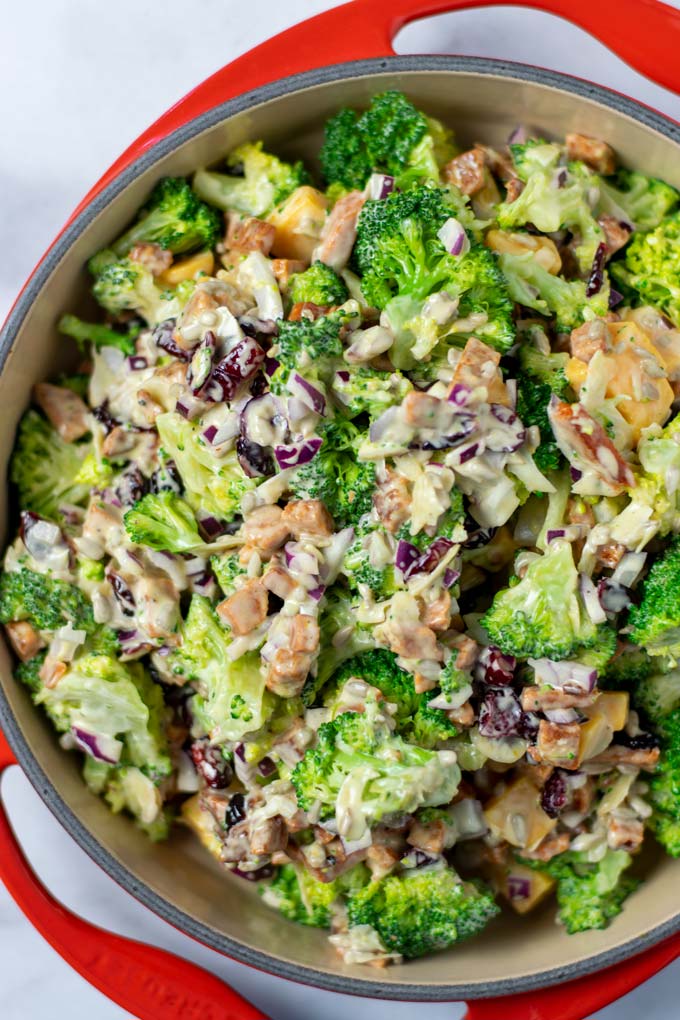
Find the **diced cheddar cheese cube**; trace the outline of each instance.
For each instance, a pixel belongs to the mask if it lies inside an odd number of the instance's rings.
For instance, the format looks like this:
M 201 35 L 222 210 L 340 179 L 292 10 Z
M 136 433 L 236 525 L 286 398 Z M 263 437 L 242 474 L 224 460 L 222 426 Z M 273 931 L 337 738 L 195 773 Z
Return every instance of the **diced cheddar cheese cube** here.
M 585 707 L 582 712 L 591 719 L 597 716 L 602 716 L 614 732 L 624 729 L 627 721 L 629 710 L 629 692 L 617 691 L 605 691 L 600 693 L 595 702 L 590 706 Z
M 157 279 L 160 284 L 170 286 L 175 286 L 184 281 L 194 279 L 198 273 L 212 275 L 214 268 L 214 257 L 212 251 L 204 251 L 195 254 L 174 263 L 160 275 Z
M 213 819 L 210 813 L 201 807 L 199 794 L 196 794 L 183 802 L 181 809 L 181 819 L 198 837 L 203 846 L 217 859 L 221 859 L 222 844 L 215 832 Z
M 306 185 L 298 188 L 293 192 L 282 206 L 276 209 L 268 216 L 268 220 L 276 229 L 272 252 L 276 258 L 299 259 L 309 263 L 311 259 L 325 221 L 328 202 L 325 196 L 315 188 Z
M 540 804 L 540 793 L 536 786 L 525 776 L 521 776 L 513 782 L 501 793 L 487 803 L 484 814 L 487 824 L 494 835 L 505 840 L 513 846 L 531 849 L 538 845 L 541 841 L 556 825 L 556 820 L 549 817 L 543 810 Z
M 604 715 L 599 714 L 594 716 L 581 726 L 580 741 L 578 760 L 579 764 L 600 754 L 612 742 L 613 730 Z
M 535 871 L 516 863 L 504 866 L 495 866 L 490 870 L 489 879 L 494 889 L 507 900 L 511 907 L 519 914 L 525 914 L 532 910 L 552 892 L 555 886 L 555 880 L 543 872 Z

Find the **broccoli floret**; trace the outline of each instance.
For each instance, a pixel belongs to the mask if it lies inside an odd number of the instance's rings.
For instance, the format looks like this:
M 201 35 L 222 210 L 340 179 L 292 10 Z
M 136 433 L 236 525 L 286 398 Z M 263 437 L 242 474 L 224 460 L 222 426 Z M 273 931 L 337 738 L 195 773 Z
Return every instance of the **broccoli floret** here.
M 201 510 L 229 522 L 239 512 L 243 495 L 255 485 L 255 481 L 245 475 L 234 450 L 219 458 L 215 456 L 203 438 L 198 423 L 187 421 L 174 411 L 157 416 L 156 425 L 165 454 L 174 461 L 184 485 L 186 500 L 195 512 Z
M 275 353 L 280 365 L 272 377 L 271 388 L 274 393 L 287 395 L 286 383 L 291 372 L 297 370 L 308 380 L 325 388 L 325 383 L 332 378 L 343 352 L 343 346 L 339 335 L 347 319 L 343 313 L 337 311 L 315 319 L 283 320 L 278 323 L 277 347 Z
M 611 659 L 598 677 L 598 682 L 602 688 L 633 691 L 641 683 L 658 672 L 659 660 L 651 657 L 642 649 L 631 646 L 623 648 L 622 653 Z
M 341 406 L 343 415 L 352 419 L 363 413 L 368 414 L 371 419 L 377 418 L 387 408 L 401 403 L 405 397 L 413 388 L 413 383 L 399 372 L 390 372 L 377 370 L 366 365 L 361 365 L 350 368 L 345 367 L 336 373 L 333 383 L 333 396 Z
M 641 173 L 621 168 L 614 177 L 599 178 L 599 199 L 598 208 L 600 212 L 615 216 L 618 220 L 629 221 L 640 231 L 652 230 L 658 226 L 664 217 L 676 208 L 680 196 L 675 188 L 658 179 L 646 176 Z
M 74 628 L 83 630 L 92 635 L 97 628 L 91 603 L 80 589 L 66 582 L 23 568 L 18 571 L 4 572 L 0 578 L 0 622 L 5 623 L 13 621 L 28 620 L 39 630 L 53 631 L 70 622 Z
M 634 503 L 651 508 L 661 536 L 680 531 L 680 497 L 674 479 L 680 468 L 680 415 L 675 417 L 661 430 L 658 426 L 646 430 L 646 434 L 640 439 L 637 452 L 641 468 L 636 474 L 636 485 L 631 494 Z
M 666 655 L 676 658 L 680 655 L 680 537 L 676 537 L 653 564 L 642 586 L 642 598 L 639 605 L 631 607 L 628 618 L 631 640 L 644 648 L 651 656 Z
M 358 605 L 337 586 L 326 593 L 319 620 L 320 628 L 320 651 L 317 663 L 316 676 L 309 675 L 302 693 L 302 701 L 307 708 L 315 703 L 319 692 L 344 661 L 360 653 L 376 648 L 376 643 L 372 627 L 358 624 L 356 617 Z M 340 635 L 342 640 L 336 640 Z
M 511 202 L 505 202 L 499 205 L 497 213 L 498 223 L 502 229 L 510 229 L 530 223 L 546 235 L 567 227 L 579 237 L 575 252 L 582 271 L 588 272 L 591 268 L 597 249 L 605 241 L 604 232 L 593 215 L 590 198 L 596 193 L 597 177 L 582 163 L 571 163 L 567 166 L 559 166 L 563 151 L 556 145 L 533 140 L 521 145 L 512 145 L 511 150 L 518 174 L 525 183 L 521 194 Z
M 608 663 L 615 654 L 618 640 L 616 629 L 608 624 L 600 624 L 597 629 L 597 636 L 595 642 L 587 648 L 578 650 L 574 657 L 574 660 L 595 670 L 600 675 L 606 668 Z
M 505 278 L 511 299 L 546 316 L 555 315 L 558 331 L 569 332 L 587 319 L 607 315 L 609 298 L 609 285 L 607 279 L 597 294 L 587 298 L 585 282 L 580 280 L 567 281 L 543 268 L 534 258 L 532 254 L 518 255 L 504 253 L 499 256 L 500 267 Z
M 192 710 L 196 724 L 208 735 L 213 743 L 241 739 L 244 734 L 259 729 L 271 712 L 272 702 L 266 690 L 258 652 L 248 652 L 235 660 L 230 659 L 227 650 L 230 643 L 229 633 L 221 626 L 213 611 L 209 600 L 201 596 L 193 595 L 186 619 L 181 626 L 181 645 L 165 659 L 169 671 L 191 683 L 197 692 L 192 701 Z
M 135 503 L 124 515 L 124 525 L 130 540 L 135 543 L 155 549 L 178 553 L 195 551 L 204 545 L 192 510 L 188 503 L 174 492 L 165 490 L 155 494 L 147 494 Z
M 613 278 L 628 292 L 632 291 L 640 304 L 654 306 L 668 317 L 676 326 L 680 326 L 680 212 L 663 219 L 657 228 L 647 233 L 635 235 L 626 249 L 624 258 L 612 264 L 611 271 Z
M 450 946 L 478 934 L 499 911 L 489 890 L 477 884 L 462 882 L 450 868 L 411 873 L 407 871 L 374 882 L 350 895 L 348 902 L 349 926 L 368 925 L 377 931 L 386 948 L 408 958 L 415 958 Z
M 135 354 L 135 340 L 141 328 L 139 324 L 135 324 L 124 334 L 105 325 L 85 322 L 74 315 L 68 314 L 61 317 L 58 323 L 59 332 L 74 339 L 81 350 L 85 350 L 85 345 L 90 343 L 96 348 L 104 346 L 109 346 L 117 348 L 127 355 Z
M 538 448 L 534 454 L 534 459 L 540 471 L 558 470 L 561 465 L 563 458 L 555 440 L 553 431 L 548 418 L 547 410 L 552 394 L 564 400 L 569 392 L 569 384 L 565 374 L 565 370 L 569 357 L 566 353 L 557 353 L 545 354 L 529 345 L 520 348 L 519 354 L 520 370 L 517 379 L 517 412 L 522 422 L 527 426 L 538 426 L 541 440 Z
M 465 702 L 472 693 L 471 677 L 469 673 L 456 666 L 457 654 L 452 654 L 444 666 L 439 676 L 438 683 L 442 693 L 448 701 L 459 705 Z
M 352 678 L 358 678 L 377 688 L 388 702 L 396 706 L 396 712 L 393 718 L 396 724 L 396 732 L 409 742 L 427 748 L 431 748 L 458 735 L 458 731 L 450 722 L 444 711 L 430 708 L 427 703 L 432 697 L 432 693 L 418 694 L 415 690 L 413 676 L 399 667 L 395 654 L 385 649 L 375 649 L 356 656 L 343 663 L 324 690 L 324 703 L 332 707 L 345 683 Z
M 680 708 L 675 707 L 668 713 L 654 719 L 654 727 L 660 738 L 661 754 L 656 770 L 649 779 L 650 794 L 649 798 L 653 807 L 653 815 L 648 822 L 658 841 L 671 856 L 680 858 Z M 659 688 L 650 707 L 660 711 L 663 704 L 672 701 L 676 704 L 675 691 L 671 688 Z
M 624 851 L 608 850 L 603 859 L 595 864 L 586 863 L 583 854 L 571 852 L 563 853 L 546 862 L 523 860 L 523 863 L 536 870 L 545 872 L 557 881 L 558 918 L 569 934 L 608 927 L 611 920 L 621 912 L 624 900 L 639 886 L 639 881 L 622 873 L 632 864 L 632 857 Z
M 176 254 L 188 252 L 198 248 L 213 248 L 218 238 L 222 227 L 221 218 L 215 210 L 198 199 L 186 179 L 166 177 L 157 183 L 144 207 L 139 212 L 137 221 L 119 238 L 110 247 L 118 257 L 125 256 L 133 246 L 143 243 L 155 244 Z
M 505 653 L 521 658 L 546 658 L 557 660 L 573 657 L 581 647 L 595 644 L 598 634 L 597 629 L 588 616 L 579 594 L 578 572 L 574 563 L 571 545 L 565 540 L 555 539 L 548 546 L 545 554 L 530 561 L 524 577 L 515 584 L 497 593 L 490 608 L 481 621 L 493 643 Z
M 15 677 L 27 686 L 33 694 L 37 694 L 42 685 L 39 674 L 46 658 L 47 650 L 44 649 L 28 661 L 18 663 L 14 671 Z
M 365 437 L 352 422 L 341 418 L 335 418 L 324 423 L 319 429 L 323 441 L 320 450 L 312 460 L 299 468 L 291 482 L 291 487 L 297 499 L 319 499 L 323 501 L 338 527 L 357 525 L 361 518 L 371 512 L 373 494 L 376 486 L 375 463 L 368 461 L 358 461 L 357 451 Z
M 362 586 L 367 586 L 377 600 L 382 600 L 390 597 L 396 590 L 394 565 L 373 566 L 370 561 L 370 553 L 371 531 L 365 534 L 361 533 L 356 536 L 346 552 L 341 569 L 345 576 L 352 591 L 360 591 Z
M 643 711 L 646 717 L 656 726 L 663 723 L 666 717 L 680 707 L 680 669 L 674 669 L 666 673 L 654 673 L 641 679 L 633 689 L 635 707 Z
M 463 318 L 473 313 L 484 314 L 487 320 L 475 325 L 475 334 L 497 350 L 507 351 L 514 341 L 511 303 L 494 254 L 482 245 L 474 244 L 466 254 L 452 257 L 436 234 L 448 218 L 461 215 L 461 210 L 453 207 L 450 195 L 443 189 L 421 186 L 405 192 L 393 192 L 386 200 L 365 202 L 358 223 L 356 257 L 362 276 L 362 288 L 367 300 L 390 315 L 396 301 L 397 318 L 404 319 L 404 304 L 408 305 L 403 328 L 408 331 L 409 321 L 417 320 L 423 302 L 430 295 L 444 291 L 452 298 L 458 298 L 458 314 Z M 412 368 L 416 362 L 402 359 L 396 367 Z
M 284 201 L 297 188 L 309 182 L 309 176 L 300 161 L 290 164 L 265 151 L 262 141 L 240 145 L 227 156 L 228 174 L 200 169 L 193 178 L 193 189 L 201 199 L 223 210 L 234 210 L 248 216 L 263 217 Z
M 333 908 L 347 894 L 357 890 L 367 883 L 369 874 L 365 866 L 361 864 L 349 870 L 331 882 L 324 882 L 317 879 L 304 867 L 287 864 L 280 868 L 272 882 L 261 890 L 264 899 L 270 906 L 274 906 L 288 919 L 311 927 L 330 928 L 333 917 Z
M 64 503 L 83 504 L 89 498 L 91 483 L 80 474 L 93 448 L 89 442 L 66 443 L 44 417 L 34 410 L 29 410 L 20 421 L 17 439 L 10 466 L 10 480 L 17 486 L 20 507 L 53 519 L 57 514 L 59 505 Z
M 226 597 L 230 596 L 236 590 L 235 581 L 236 578 L 246 573 L 246 568 L 240 563 L 238 553 L 218 555 L 211 556 L 210 565 L 219 585 Z
M 321 306 L 341 305 L 349 298 L 349 292 L 346 284 L 331 267 L 317 260 L 307 270 L 292 277 L 289 284 L 289 297 L 293 303 L 309 302 Z
M 178 316 L 191 295 L 195 286 L 195 281 L 185 281 L 173 289 L 162 290 L 158 287 L 150 270 L 141 264 L 126 257 L 119 259 L 108 249 L 91 259 L 88 266 L 95 277 L 92 292 L 98 303 L 114 316 L 133 311 L 142 316 L 150 326 Z
M 390 717 L 382 712 L 379 703 L 366 698 L 364 713 L 346 711 L 319 728 L 316 747 L 308 750 L 290 775 L 300 806 L 304 811 L 321 804 L 321 818 L 340 815 L 346 839 L 360 839 L 367 826 L 377 823 L 385 816 L 395 812 L 413 813 L 418 807 L 448 804 L 459 787 L 460 773 L 452 752 L 427 750 L 408 743 L 391 732 Z M 359 796 L 349 799 L 351 786 L 356 785 Z
M 165 708 L 161 688 L 154 683 L 139 663 L 122 663 L 111 656 L 101 655 L 86 655 L 74 661 L 56 686 L 40 688 L 34 699 L 37 704 L 42 704 L 59 732 L 72 731 L 80 744 L 87 746 L 95 757 L 101 756 L 113 764 L 132 765 L 142 770 L 150 780 L 158 781 L 172 773 L 164 731 Z
M 363 189 L 372 171 L 383 172 L 397 177 L 398 186 L 403 188 L 412 182 L 424 179 L 439 181 L 440 169 L 454 154 L 451 133 L 439 122 L 427 117 L 415 108 L 403 93 L 392 90 L 374 96 L 368 109 L 360 114 L 350 109 L 341 109 L 325 126 L 325 140 L 320 155 L 321 168 L 327 183 L 348 189 Z
M 83 766 L 83 778 L 91 792 L 104 798 L 110 810 L 115 814 L 125 810 L 134 817 L 138 826 L 154 842 L 168 838 L 172 814 L 168 808 L 163 808 L 160 792 L 153 780 L 137 767 L 128 765 L 114 766 L 86 756 Z

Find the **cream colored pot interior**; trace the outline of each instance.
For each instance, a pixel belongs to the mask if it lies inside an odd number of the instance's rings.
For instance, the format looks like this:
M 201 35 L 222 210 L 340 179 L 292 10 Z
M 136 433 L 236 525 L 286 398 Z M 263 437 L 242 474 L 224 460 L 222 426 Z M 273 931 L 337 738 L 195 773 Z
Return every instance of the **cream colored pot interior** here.
M 525 919 L 506 915 L 479 938 L 452 951 L 384 971 L 345 967 L 329 948 L 322 933 L 286 922 L 261 903 L 255 889 L 220 869 L 189 833 L 179 829 L 167 845 L 150 844 L 126 819 L 114 816 L 81 784 L 76 757 L 62 752 L 42 715 L 32 707 L 26 692 L 12 678 L 9 657 L 2 649 L 2 681 L 20 732 L 46 777 L 85 829 L 79 837 L 96 856 L 98 844 L 110 857 L 102 862 L 111 871 L 115 861 L 134 878 L 121 878 L 137 893 L 140 883 L 187 917 L 172 914 L 173 923 L 205 936 L 208 928 L 216 945 L 226 950 L 225 937 L 242 945 L 235 955 L 291 976 L 296 966 L 322 973 L 298 972 L 301 979 L 339 988 L 349 977 L 358 982 L 380 982 L 382 989 L 355 984 L 352 990 L 397 997 L 453 997 L 432 986 L 453 985 L 481 995 L 491 983 L 541 984 L 541 974 L 554 980 L 574 968 L 594 967 L 603 953 L 628 945 L 631 952 L 645 942 L 645 934 L 671 921 L 679 907 L 674 882 L 680 880 L 680 864 L 653 856 L 642 866 L 649 878 L 608 930 L 568 938 L 555 924 L 552 904 Z M 157 178 L 165 174 L 183 174 L 215 161 L 244 139 L 259 138 L 282 153 L 312 158 L 319 146 L 322 121 L 341 105 L 360 104 L 378 90 L 395 87 L 405 90 L 418 105 L 453 126 L 462 145 L 479 140 L 502 144 L 513 126 L 524 122 L 549 138 L 573 129 L 605 138 L 613 144 L 625 164 L 663 177 L 680 188 L 680 155 L 677 146 L 660 133 L 600 103 L 543 85 L 510 78 L 438 69 L 366 75 L 318 85 L 268 101 L 210 127 L 147 170 L 92 221 L 50 275 L 25 318 L 0 380 L 2 423 L 0 471 L 4 475 L 16 424 L 29 399 L 31 385 L 64 365 L 64 342 L 54 328 L 62 311 L 92 312 L 84 261 L 125 226 Z M 43 785 L 41 791 L 58 811 L 53 794 Z M 257 950 L 276 959 L 256 959 Z

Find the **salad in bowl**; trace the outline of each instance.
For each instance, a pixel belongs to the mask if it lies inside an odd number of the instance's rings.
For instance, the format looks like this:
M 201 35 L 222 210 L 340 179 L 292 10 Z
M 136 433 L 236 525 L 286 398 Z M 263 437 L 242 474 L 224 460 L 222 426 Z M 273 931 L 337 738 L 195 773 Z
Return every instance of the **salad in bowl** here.
M 607 141 L 576 133 L 552 142 L 519 127 L 501 150 L 481 142 L 462 152 L 449 129 L 393 90 L 376 95 L 365 110 L 342 109 L 327 123 L 316 170 L 275 157 L 260 141 L 241 144 L 217 167 L 159 181 L 132 225 L 88 262 L 101 322 L 64 314 L 58 328 L 78 349 L 73 372 L 39 384 L 20 424 L 10 469 L 18 521 L 0 579 L 0 617 L 17 658 L 16 675 L 54 725 L 63 748 L 82 754 L 84 782 L 116 812 L 127 812 L 154 840 L 167 837 L 174 822 L 186 825 L 237 880 L 248 880 L 286 919 L 328 930 L 329 941 L 347 963 L 382 966 L 447 948 L 491 925 L 503 903 L 523 915 L 555 896 L 558 922 L 571 934 L 610 924 L 639 882 L 635 857 L 649 840 L 680 857 L 680 414 L 680 196 L 670 185 L 621 166 Z

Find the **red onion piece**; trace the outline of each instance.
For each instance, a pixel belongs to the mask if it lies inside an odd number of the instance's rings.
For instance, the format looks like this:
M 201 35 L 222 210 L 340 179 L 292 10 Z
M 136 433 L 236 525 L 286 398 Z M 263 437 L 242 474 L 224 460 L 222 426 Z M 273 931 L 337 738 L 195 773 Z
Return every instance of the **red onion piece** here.
M 471 395 L 471 388 L 462 383 L 455 383 L 448 395 L 447 400 L 461 407 L 466 405 Z
M 449 254 L 455 256 L 460 256 L 466 254 L 470 249 L 470 242 L 466 231 L 462 224 L 454 217 L 449 217 L 437 232 L 437 236 Z
M 551 722 L 557 724 L 568 724 L 576 721 L 580 718 L 578 712 L 572 708 L 564 708 L 562 709 L 547 710 L 545 713 L 547 719 Z
M 310 589 L 307 593 L 309 597 L 318 602 L 323 596 L 326 590 L 325 585 L 319 585 L 314 588 Z
M 60 528 L 54 523 L 45 519 L 30 511 L 22 511 L 20 515 L 20 524 L 19 533 L 29 553 L 36 562 L 55 570 L 63 570 L 68 568 L 70 559 L 70 552 L 69 547 Z
M 443 582 L 444 588 L 449 589 L 457 582 L 460 576 L 460 572 L 447 567 L 444 573 Z
M 526 435 L 526 430 L 515 412 L 503 405 L 490 404 L 490 414 L 501 424 L 502 428 L 493 428 L 485 434 L 485 444 L 488 449 L 494 452 L 501 452 L 510 453 L 516 451 L 524 442 Z
M 181 349 L 174 339 L 174 335 L 176 323 L 174 319 L 168 319 L 156 326 L 153 331 L 152 336 L 154 343 L 161 349 L 172 356 L 184 361 L 190 361 L 192 356 L 192 351 Z
M 416 563 L 420 555 L 419 551 L 416 546 L 402 539 L 398 543 L 395 558 L 395 566 L 407 577 L 414 563 Z
M 598 583 L 597 592 L 602 608 L 608 613 L 616 614 L 621 612 L 630 606 L 632 600 L 628 591 L 625 587 L 615 582 L 610 578 L 602 578 Z
M 128 368 L 133 371 L 143 370 L 148 367 L 148 362 L 145 357 L 137 355 L 133 355 L 126 358 L 126 363 Z
M 534 669 L 536 682 L 540 684 L 546 684 L 553 688 L 559 688 L 570 693 L 590 693 L 594 688 L 597 678 L 596 670 L 580 663 L 567 661 L 555 662 L 545 658 L 540 659 L 528 659 L 528 664 Z
M 374 173 L 370 176 L 365 190 L 368 199 L 375 200 L 383 200 L 394 190 L 395 184 L 395 180 L 393 176 L 385 174 Z
M 624 298 L 622 294 L 613 287 L 610 287 L 608 307 L 609 309 L 613 309 L 623 302 Z
M 316 455 L 320 449 L 322 444 L 322 438 L 313 438 L 302 442 L 286 446 L 275 446 L 274 453 L 278 465 L 282 470 L 287 468 L 299 466 L 310 462 Z
M 524 900 L 529 898 L 531 894 L 531 883 L 528 877 L 510 874 L 507 878 L 506 883 L 506 889 L 509 900 Z
M 109 764 L 118 764 L 123 747 L 122 742 L 114 738 L 104 735 L 90 732 L 74 725 L 71 729 L 71 733 L 76 743 L 81 750 L 97 760 Z
M 519 144 L 523 144 L 528 140 L 530 136 L 528 128 L 522 124 L 518 124 L 513 130 L 508 137 L 507 141 L 507 145 Z
M 591 578 L 584 574 L 579 574 L 579 590 L 587 613 L 592 623 L 596 625 L 606 622 L 606 614 L 601 603 L 597 589 Z
M 294 372 L 289 376 L 287 387 L 292 396 L 298 399 L 310 409 L 321 416 L 325 415 L 326 405 L 326 398 L 322 391 L 306 380 L 298 372 Z

